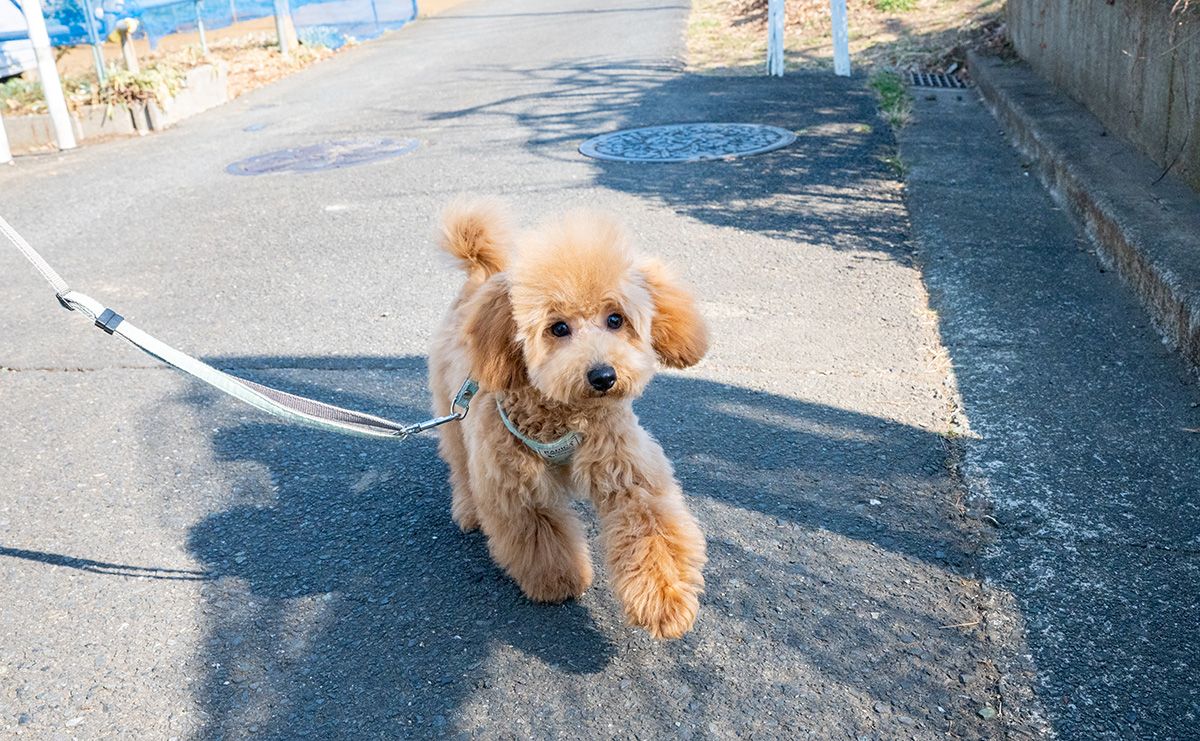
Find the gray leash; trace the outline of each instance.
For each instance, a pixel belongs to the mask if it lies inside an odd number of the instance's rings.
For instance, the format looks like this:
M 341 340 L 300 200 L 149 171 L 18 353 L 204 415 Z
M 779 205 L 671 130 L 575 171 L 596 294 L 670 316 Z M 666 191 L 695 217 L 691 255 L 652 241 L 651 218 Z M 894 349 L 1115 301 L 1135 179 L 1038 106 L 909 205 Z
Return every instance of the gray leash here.
M 291 422 L 319 429 L 364 437 L 402 440 L 411 435 L 466 416 L 470 401 L 479 388 L 474 380 L 466 379 L 452 403 L 452 414 L 409 425 L 402 425 L 376 416 L 342 408 L 291 394 L 230 375 L 191 357 L 157 340 L 134 326 L 120 315 L 84 294 L 71 290 L 61 277 L 0 215 L 0 230 L 38 270 L 54 289 L 60 304 L 87 317 L 108 334 L 118 336 L 150 355 L 260 410 Z

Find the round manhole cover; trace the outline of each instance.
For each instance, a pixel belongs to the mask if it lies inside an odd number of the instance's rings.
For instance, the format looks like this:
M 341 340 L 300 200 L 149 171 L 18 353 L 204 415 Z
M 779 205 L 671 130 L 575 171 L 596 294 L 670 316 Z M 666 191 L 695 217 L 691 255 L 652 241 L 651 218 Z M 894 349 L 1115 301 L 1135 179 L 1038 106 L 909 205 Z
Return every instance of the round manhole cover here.
M 226 169 L 228 173 L 236 175 L 259 175 L 263 174 L 309 172 L 342 168 L 378 161 L 406 153 L 414 149 L 419 143 L 416 139 L 400 138 L 364 138 L 359 139 L 324 142 L 266 153 L 230 164 Z
M 579 149 L 582 154 L 599 159 L 634 162 L 682 162 L 720 159 L 757 154 L 785 147 L 795 140 L 795 134 L 785 129 L 766 125 L 731 123 L 699 123 L 657 126 L 619 131 L 595 137 L 584 142 Z

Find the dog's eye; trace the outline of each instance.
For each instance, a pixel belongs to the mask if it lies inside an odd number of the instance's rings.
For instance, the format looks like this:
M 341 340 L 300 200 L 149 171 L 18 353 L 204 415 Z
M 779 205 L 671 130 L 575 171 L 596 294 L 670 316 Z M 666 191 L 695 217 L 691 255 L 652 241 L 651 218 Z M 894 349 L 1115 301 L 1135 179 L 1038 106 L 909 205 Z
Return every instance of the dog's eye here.
M 613 313 L 607 319 L 607 327 L 612 330 L 620 329 L 623 325 L 624 319 L 622 315 L 618 313 Z
M 568 336 L 571 332 L 569 325 L 565 322 L 560 321 L 552 324 L 549 329 L 552 335 L 559 338 Z

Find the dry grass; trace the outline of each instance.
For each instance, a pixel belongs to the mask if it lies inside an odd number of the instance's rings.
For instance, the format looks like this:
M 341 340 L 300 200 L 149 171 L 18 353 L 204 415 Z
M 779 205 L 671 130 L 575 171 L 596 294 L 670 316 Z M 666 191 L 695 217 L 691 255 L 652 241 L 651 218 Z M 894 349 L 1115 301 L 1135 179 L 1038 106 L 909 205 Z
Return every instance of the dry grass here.
M 968 45 L 999 46 L 1005 44 L 1002 0 L 848 0 L 850 47 L 853 62 L 857 66 L 943 71 L 961 61 Z M 689 27 L 689 65 L 696 71 L 717 74 L 762 74 L 765 62 L 767 0 L 694 0 Z M 786 0 L 785 60 L 788 69 L 832 69 L 832 32 L 828 0 Z
M 181 63 L 197 66 L 211 60 L 220 60 L 229 64 L 228 85 L 229 98 L 232 99 L 329 58 L 342 50 L 350 48 L 350 43 L 336 51 L 320 46 L 309 46 L 301 45 L 293 49 L 289 59 L 280 55 L 274 32 L 253 33 L 237 39 L 223 39 L 210 44 L 210 55 L 207 61 L 198 48 L 191 45 L 180 51 L 187 56 L 180 59 Z
M 160 101 L 176 94 L 183 85 L 184 71 L 170 65 L 148 64 L 135 74 L 115 67 L 110 69 L 108 78 L 103 86 L 99 85 L 95 75 L 62 75 L 61 81 L 67 107 L 74 111 L 85 105 L 125 105 L 154 98 Z M 17 77 L 0 83 L 0 113 L 6 116 L 46 113 L 47 108 L 40 81 Z

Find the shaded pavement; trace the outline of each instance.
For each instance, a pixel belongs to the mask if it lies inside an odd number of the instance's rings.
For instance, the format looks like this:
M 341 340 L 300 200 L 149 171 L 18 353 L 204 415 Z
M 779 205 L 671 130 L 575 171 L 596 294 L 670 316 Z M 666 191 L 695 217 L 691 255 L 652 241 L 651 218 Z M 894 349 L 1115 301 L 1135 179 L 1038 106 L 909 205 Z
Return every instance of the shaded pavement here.
M 1131 290 L 1096 256 L 1094 245 L 1060 211 L 981 103 L 970 92 L 920 92 L 914 124 L 900 135 L 914 235 L 921 248 L 926 278 L 974 434 L 966 446 L 965 473 L 973 502 L 993 509 L 999 538 L 985 553 L 984 570 L 997 600 L 1010 603 L 1021 625 L 1000 625 L 992 640 L 1001 646 L 1002 692 L 1020 723 L 1044 714 L 1041 724 L 1062 739 L 1194 739 L 1200 710 L 1200 645 L 1194 627 L 1200 614 L 1200 476 L 1196 468 L 1200 404 L 1194 372 L 1163 342 Z

